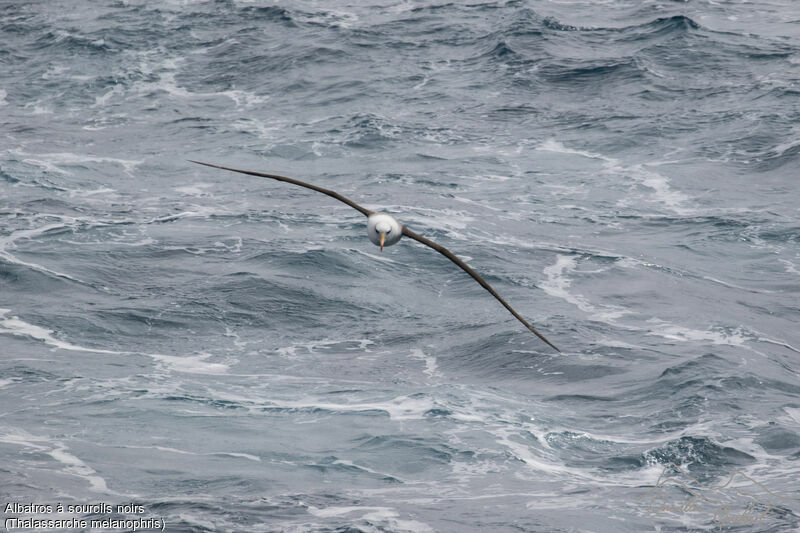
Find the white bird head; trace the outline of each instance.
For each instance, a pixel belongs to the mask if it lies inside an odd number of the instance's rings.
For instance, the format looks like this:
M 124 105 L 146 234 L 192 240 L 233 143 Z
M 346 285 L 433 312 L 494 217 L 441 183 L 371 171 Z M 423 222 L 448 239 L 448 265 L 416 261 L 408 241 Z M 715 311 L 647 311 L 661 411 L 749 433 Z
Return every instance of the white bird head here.
M 382 252 L 384 246 L 390 246 L 398 242 L 402 236 L 403 226 L 393 217 L 389 215 L 381 213 L 374 213 L 368 216 L 367 230 L 370 241 L 374 244 L 380 246 Z

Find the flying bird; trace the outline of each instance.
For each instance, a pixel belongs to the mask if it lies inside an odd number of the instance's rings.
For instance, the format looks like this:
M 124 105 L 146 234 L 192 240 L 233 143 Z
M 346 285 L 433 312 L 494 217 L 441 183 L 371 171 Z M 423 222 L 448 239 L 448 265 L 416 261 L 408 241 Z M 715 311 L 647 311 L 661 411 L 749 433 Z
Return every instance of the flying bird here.
M 559 349 L 532 326 L 520 315 L 474 270 L 445 247 L 416 233 L 400 223 L 397 219 L 390 215 L 369 210 L 334 191 L 295 179 L 274 174 L 238 169 L 199 161 L 189 160 L 190 162 L 214 168 L 260 177 L 268 178 L 296 185 L 319 192 L 334 198 L 348 205 L 368 217 L 367 222 L 367 233 L 371 242 L 379 246 L 382 252 L 384 246 L 390 246 L 397 243 L 403 235 L 413 239 L 431 248 L 445 256 L 473 278 L 505 307 L 509 312 L 538 337 L 552 348 L 560 353 Z

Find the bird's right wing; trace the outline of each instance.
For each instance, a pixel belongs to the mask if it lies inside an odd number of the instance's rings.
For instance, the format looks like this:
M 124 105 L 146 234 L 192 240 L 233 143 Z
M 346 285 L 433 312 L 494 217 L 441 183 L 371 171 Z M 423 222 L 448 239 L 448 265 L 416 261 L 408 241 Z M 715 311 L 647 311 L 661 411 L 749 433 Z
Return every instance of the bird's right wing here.
M 558 348 L 540 333 L 515 311 L 482 277 L 464 262 L 446 248 L 433 241 L 422 236 L 403 226 L 403 234 L 435 250 L 445 256 L 475 279 L 478 283 L 492 295 L 516 318 L 538 337 L 558 352 L 561 352 Z
M 366 216 L 370 216 L 374 212 L 363 207 L 351 200 L 334 191 L 298 180 L 278 175 L 246 170 L 242 170 L 199 161 L 189 160 L 191 162 L 209 167 L 221 169 L 240 173 L 254 176 L 268 178 L 289 183 L 310 189 L 325 194 L 342 202 L 357 210 Z

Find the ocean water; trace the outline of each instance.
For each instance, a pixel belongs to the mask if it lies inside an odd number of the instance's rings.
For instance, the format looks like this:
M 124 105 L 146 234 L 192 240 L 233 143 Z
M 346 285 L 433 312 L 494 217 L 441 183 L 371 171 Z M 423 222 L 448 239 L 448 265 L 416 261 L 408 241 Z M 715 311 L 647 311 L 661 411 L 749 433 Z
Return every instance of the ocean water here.
M 438 532 L 799 531 L 800 518 L 800 5 L 793 0 L 318 1 L 314 0 L 31 0 L 0 3 L 0 501 L 7 530 L 47 525 L 58 531 L 287 532 Z M 462 257 L 563 352 L 558 354 L 532 335 L 467 275 L 434 251 L 408 239 L 381 252 L 365 238 L 365 217 L 345 205 L 306 189 L 191 164 L 190 159 L 292 176 L 338 191 L 371 209 L 383 210 Z

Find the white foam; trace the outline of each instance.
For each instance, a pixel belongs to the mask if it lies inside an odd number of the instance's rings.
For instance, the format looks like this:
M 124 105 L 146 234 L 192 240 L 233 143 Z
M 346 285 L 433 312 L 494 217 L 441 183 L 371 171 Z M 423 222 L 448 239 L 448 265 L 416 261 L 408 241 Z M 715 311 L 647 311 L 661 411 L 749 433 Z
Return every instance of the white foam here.
M 794 263 L 788 260 L 783 259 L 779 259 L 777 260 L 785 265 L 785 272 L 793 274 L 800 275 L 800 271 Z
M 364 255 L 372 259 L 386 263 L 399 264 L 399 262 L 390 258 L 387 254 L 378 254 L 366 252 L 360 249 L 356 248 L 351 248 L 347 251 L 358 253 L 356 254 Z
M 157 446 L 146 446 L 126 445 L 122 448 L 137 449 L 154 449 L 160 451 L 184 455 L 201 456 L 229 456 L 231 457 L 242 458 L 256 462 L 261 462 L 261 458 L 250 454 L 235 452 L 192 452 L 171 447 Z
M 43 273 L 81 283 L 86 284 L 85 282 L 72 276 L 37 264 L 24 261 L 18 258 L 4 249 L 3 243 L 4 239 L 0 239 L 0 256 L 8 262 L 29 268 Z
M 36 101 L 36 102 L 25 104 L 24 109 L 32 109 L 32 114 L 36 115 L 40 115 L 53 114 L 52 108 L 47 106 L 41 105 L 41 101 Z
M 771 290 L 761 289 L 754 289 L 738 285 L 728 282 L 709 276 L 702 276 L 703 279 L 722 285 L 726 287 L 731 288 L 742 290 L 750 292 L 766 294 L 772 294 L 776 292 Z
M 349 28 L 359 21 L 359 17 L 356 13 L 345 11 L 329 9 L 337 5 L 335 3 L 323 4 L 328 11 L 316 9 L 312 12 L 300 11 L 300 10 L 293 12 L 293 18 L 304 23 L 313 23 L 322 24 L 327 27 L 334 27 Z
M 393 509 L 388 507 L 366 506 L 346 506 L 319 508 L 305 504 L 309 513 L 320 518 L 327 518 L 336 517 L 358 513 L 362 514 L 359 519 L 375 524 L 384 524 L 388 526 L 391 531 L 418 533 L 433 533 L 435 530 L 426 524 L 415 520 L 403 520 L 399 519 L 399 513 Z M 379 529 L 384 530 L 383 526 Z
M 208 196 L 209 194 L 203 189 L 207 189 L 214 186 L 210 183 L 204 183 L 200 182 L 192 185 L 189 185 L 178 187 L 173 188 L 174 191 L 184 194 L 192 196 Z
M 297 353 L 297 345 L 291 345 L 293 346 L 282 347 L 277 349 L 276 351 L 278 355 L 285 358 L 292 359 L 296 357 Z
M 799 425 L 800 425 L 800 408 L 788 407 L 783 407 L 784 411 L 790 416 L 793 421 Z
M 472 199 L 464 197 L 457 197 L 452 199 L 462 203 L 473 204 L 477 206 L 481 209 L 484 209 L 502 213 L 507 215 L 507 211 L 505 209 L 499 208 L 494 207 L 483 202 L 478 202 Z
M 269 94 L 260 96 L 246 91 L 238 90 L 229 90 L 218 93 L 232 99 L 237 107 L 249 108 L 267 102 L 270 98 Z
M 261 462 L 261 458 L 250 454 L 235 452 L 215 452 L 209 455 L 223 455 L 233 457 L 244 458 L 252 461 Z
M 9 152 L 21 157 L 30 156 L 22 160 L 23 162 L 42 167 L 49 171 L 55 172 L 67 175 L 72 175 L 72 173 L 63 169 L 58 166 L 59 164 L 70 165 L 77 165 L 85 163 L 109 163 L 122 166 L 125 172 L 130 175 L 133 171 L 135 167 L 143 163 L 143 160 L 132 160 L 116 158 L 95 156 L 83 154 L 67 152 L 43 153 L 32 154 L 16 149 Z
M 176 76 L 175 72 L 162 72 L 157 82 L 140 82 L 134 86 L 140 94 L 146 94 L 151 92 L 154 90 L 162 90 L 170 95 L 185 98 L 192 96 L 192 93 L 181 87 L 177 83 L 175 78 Z
M 233 344 L 238 348 L 243 348 L 250 343 L 241 340 L 239 334 L 237 333 L 228 326 L 226 326 L 224 336 L 228 337 L 233 339 Z
M 691 212 L 683 207 L 690 198 L 683 193 L 675 190 L 671 187 L 669 178 L 651 170 L 645 168 L 645 164 L 624 165 L 618 159 L 609 157 L 596 153 L 568 148 L 560 142 L 550 139 L 541 143 L 537 148 L 539 150 L 581 156 L 602 161 L 606 171 L 626 176 L 636 182 L 652 190 L 654 199 L 676 213 L 685 214 Z M 646 165 L 648 166 L 657 166 L 658 162 Z
M 688 196 L 681 192 L 673 189 L 670 184 L 670 180 L 665 176 L 653 171 L 645 169 L 643 164 L 638 164 L 630 167 L 620 167 L 621 170 L 630 173 L 631 177 L 643 185 L 653 190 L 655 198 L 672 210 L 678 213 L 688 213 L 691 212 L 680 207 L 688 201 Z
M 47 453 L 57 461 L 66 466 L 65 470 L 66 472 L 82 478 L 89 482 L 90 490 L 97 492 L 108 493 L 109 491 L 105 480 L 92 468 L 78 458 L 67 451 L 67 447 L 62 444 Z
M 747 339 L 743 334 L 742 329 L 738 328 L 731 333 L 711 330 L 699 330 L 673 325 L 656 318 L 653 318 L 647 321 L 654 326 L 647 334 L 659 336 L 672 340 L 677 340 L 682 342 L 695 341 L 709 341 L 717 345 L 743 346 Z
M 639 327 L 627 325 L 618 319 L 632 312 L 616 306 L 594 304 L 580 294 L 570 293 L 571 280 L 567 275 L 577 269 L 577 258 L 573 256 L 558 255 L 555 264 L 545 268 L 544 272 L 547 276 L 547 280 L 539 285 L 549 295 L 561 298 L 577 307 L 592 319 L 630 330 L 641 331 L 645 334 L 683 342 L 698 341 L 708 341 L 718 345 L 743 346 L 752 335 L 747 335 L 741 326 L 729 332 L 716 329 L 701 330 L 673 324 L 655 317 L 648 319 L 647 322 L 650 327 L 643 329 Z M 628 269 L 639 263 L 632 259 L 614 262 Z M 782 345 L 794 351 L 793 347 L 782 342 L 762 338 L 758 340 Z M 627 347 L 632 346 L 611 341 L 605 344 L 610 346 Z
M 628 257 L 622 257 L 614 261 L 616 265 L 622 268 L 635 268 L 641 265 L 641 262 L 632 258 Z
M 220 214 L 224 215 L 228 213 L 213 206 L 207 206 L 193 205 L 196 210 L 190 211 L 182 211 L 182 212 L 169 215 L 165 215 L 153 218 L 146 222 L 145 224 L 151 224 L 171 222 L 185 218 L 195 218 L 204 219 L 214 215 Z
M 276 349 L 278 354 L 284 357 L 293 357 L 297 356 L 297 349 L 301 348 L 305 349 L 307 353 L 315 353 L 315 349 L 323 347 L 351 343 L 358 343 L 358 348 L 345 348 L 349 351 L 358 350 L 369 352 L 368 346 L 374 344 L 373 340 L 356 338 L 354 339 L 321 340 L 304 343 L 296 343 L 290 346 Z
M 449 409 L 451 413 L 448 418 L 465 422 L 474 422 L 485 423 L 486 419 L 483 415 L 476 414 L 470 411 L 465 412 L 451 407 Z
M 499 155 L 509 157 L 519 156 L 525 148 L 522 144 L 518 144 L 516 147 L 512 148 L 505 146 L 480 145 L 473 148 L 474 152 L 487 153 L 494 155 Z
M 105 106 L 112 97 L 117 94 L 121 95 L 124 91 L 122 85 L 116 85 L 101 96 L 95 97 L 95 102 L 94 107 Z
M 617 348 L 633 350 L 642 350 L 646 349 L 643 346 L 629 343 L 619 340 L 610 338 L 602 334 L 597 341 L 600 345 L 613 348 Z
M 541 143 L 537 148 L 537 150 L 574 155 L 578 155 L 593 159 L 599 159 L 608 163 L 616 164 L 617 160 L 596 153 L 568 148 L 562 143 L 553 139 L 548 139 Z
M 220 363 L 211 363 L 204 361 L 212 355 L 210 354 L 203 354 L 195 356 L 179 356 L 156 354 L 142 354 L 150 357 L 176 371 L 185 373 L 202 374 L 218 374 L 228 372 L 228 365 Z
M 789 141 L 779 144 L 772 148 L 770 151 L 775 153 L 779 155 L 783 155 L 787 151 L 794 148 L 800 146 L 800 139 L 794 139 Z
M 54 336 L 54 331 L 23 321 L 16 316 L 6 317 L 11 310 L 0 308 L 0 335 L 6 334 L 34 339 L 58 349 L 112 355 L 142 355 L 153 359 L 178 372 L 201 374 L 218 374 L 227 372 L 229 365 L 218 363 L 210 363 L 205 361 L 211 354 L 204 354 L 193 356 L 178 356 L 128 351 L 117 351 L 93 348 L 76 345 L 59 339 Z
M 86 198 L 100 195 L 115 194 L 118 192 L 114 189 L 104 187 L 100 187 L 95 189 L 69 190 L 69 195 L 71 198 L 78 197 L 82 197 Z
M 59 79 L 63 76 L 60 75 L 70 70 L 70 68 L 64 65 L 59 64 L 55 64 L 50 66 L 47 71 L 42 74 L 41 78 L 46 80 L 49 79 Z
M 15 243 L 15 241 L 23 239 L 33 239 L 46 233 L 53 230 L 71 228 L 77 220 L 71 217 L 55 215 L 62 220 L 62 222 L 49 224 L 41 227 L 24 230 L 18 230 L 5 237 L 0 238 L 0 249 L 5 249 Z M 41 214 L 40 217 L 47 217 L 47 214 Z M 64 223 L 65 220 L 70 223 Z
M 88 131 L 101 131 L 107 128 L 109 126 L 91 125 L 86 125 L 82 126 L 82 129 Z
M 34 436 L 24 430 L 13 428 L 14 432 L 4 433 L 0 433 L 0 442 L 18 445 L 33 449 L 39 451 L 43 451 L 48 449 L 48 447 L 34 443 L 37 441 L 42 441 L 49 442 L 49 439 Z M 3 428 L 8 431 L 12 428 Z
M 512 455 L 530 467 L 538 471 L 546 472 L 555 475 L 572 474 L 585 478 L 586 472 L 581 471 L 569 468 L 561 464 L 547 462 L 544 458 L 534 453 L 529 445 L 511 439 L 511 435 L 516 431 L 509 428 L 499 428 L 492 432 L 496 437 L 497 443 L 508 448 Z
M 386 478 L 391 477 L 396 478 L 396 476 L 382 472 L 377 471 L 364 466 L 358 465 L 348 460 L 337 459 L 331 464 L 338 464 L 342 465 L 382 477 Z
M 254 118 L 250 118 L 246 120 L 240 119 L 232 123 L 231 126 L 235 131 L 239 131 L 251 133 L 255 133 L 260 139 L 271 140 L 276 138 L 278 132 L 285 128 L 285 124 L 281 123 L 271 126 L 266 125 L 263 121 Z
M 241 236 L 237 236 L 235 239 L 235 244 L 229 245 L 221 241 L 217 241 L 213 244 L 217 247 L 224 248 L 229 252 L 236 254 L 241 253 L 243 245 L 243 240 Z
M 760 336 L 758 338 L 759 341 L 777 345 L 788 349 L 796 353 L 800 353 L 800 349 L 797 348 L 784 341 L 772 339 L 766 337 Z
M 106 493 L 111 493 L 104 479 L 93 469 L 77 457 L 68 451 L 68 447 L 61 442 L 52 440 L 46 437 L 39 437 L 19 429 L 14 429 L 10 432 L 0 434 L 0 442 L 17 445 L 42 452 L 50 456 L 56 461 L 64 466 L 63 471 L 68 474 L 81 478 L 88 482 L 91 490 L 95 492 Z
M 435 356 L 426 355 L 422 349 L 418 348 L 414 348 L 410 355 L 412 358 L 422 360 L 425 364 L 425 369 L 422 371 L 431 378 L 442 376 L 437 369 L 437 360 Z
M 53 336 L 54 331 L 37 326 L 26 322 L 20 319 L 16 316 L 6 317 L 10 310 L 0 308 L 0 334 L 7 334 L 18 336 L 31 338 L 60 349 L 71 351 L 78 351 L 119 355 L 123 352 L 119 352 L 89 348 L 75 345 L 58 339 Z
M 0 106 L 4 106 L 9 104 L 6 100 L 8 94 L 7 91 L 0 89 Z
M 543 272 L 547 276 L 547 280 L 539 285 L 549 295 L 564 299 L 589 315 L 591 319 L 612 324 L 621 317 L 631 312 L 616 306 L 600 305 L 595 305 L 581 295 L 572 294 L 569 290 L 571 285 L 571 281 L 567 274 L 575 271 L 577 267 L 577 259 L 573 256 L 558 255 L 555 264 L 544 268 Z
M 428 76 L 424 76 L 421 82 L 420 82 L 412 87 L 413 90 L 419 90 L 425 86 L 426 86 L 429 81 L 429 77 Z
M 354 506 L 345 506 L 335 507 L 319 508 L 309 505 L 308 506 L 308 512 L 314 516 L 326 518 L 340 516 L 357 512 L 370 512 L 376 510 L 386 510 L 390 508 L 380 507 Z
M 395 398 L 384 401 L 357 403 L 341 403 L 319 402 L 312 399 L 281 401 L 271 400 L 270 404 L 278 408 L 313 410 L 319 409 L 336 412 L 384 411 L 394 420 L 416 420 L 423 419 L 425 414 L 436 406 L 428 397 L 414 398 L 407 396 L 400 396 Z
M 46 171 L 51 172 L 58 173 L 70 176 L 74 175 L 70 172 L 62 169 L 56 165 L 51 163 L 33 158 L 26 158 L 22 159 L 23 164 L 24 163 L 42 168 Z

